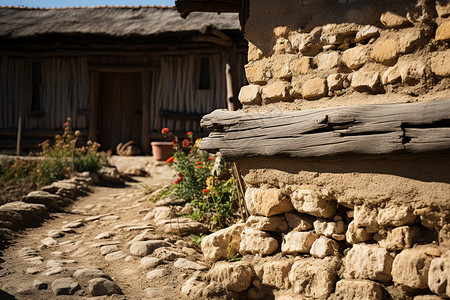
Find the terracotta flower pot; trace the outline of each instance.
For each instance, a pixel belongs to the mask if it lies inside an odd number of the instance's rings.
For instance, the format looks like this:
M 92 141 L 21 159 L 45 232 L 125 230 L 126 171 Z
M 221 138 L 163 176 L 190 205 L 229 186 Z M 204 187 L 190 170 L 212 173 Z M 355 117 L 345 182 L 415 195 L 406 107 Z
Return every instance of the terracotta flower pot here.
M 154 159 L 158 161 L 164 161 L 170 157 L 173 153 L 174 151 L 172 142 L 151 142 L 152 150 Z

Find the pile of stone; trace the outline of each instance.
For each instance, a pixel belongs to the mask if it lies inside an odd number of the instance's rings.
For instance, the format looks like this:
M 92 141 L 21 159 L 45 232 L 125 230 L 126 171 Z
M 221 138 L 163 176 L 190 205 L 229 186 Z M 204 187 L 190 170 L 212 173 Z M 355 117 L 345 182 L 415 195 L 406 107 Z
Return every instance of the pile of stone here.
M 245 195 L 246 205 L 252 216 L 244 223 L 239 223 L 211 234 L 203 239 L 201 246 L 205 259 L 215 264 L 206 276 L 208 280 L 220 285 L 232 295 L 252 299 L 348 299 L 413 299 L 437 299 L 450 297 L 450 252 L 446 243 L 442 242 L 439 246 L 437 235 L 448 222 L 448 214 L 432 217 L 406 205 L 378 207 L 361 204 L 350 207 L 339 206 L 332 193 L 326 190 L 284 189 L 265 187 L 248 187 Z M 229 261 L 239 256 L 243 258 L 238 261 Z
M 437 0 L 435 6 L 432 1 L 411 1 L 406 11 L 398 14 L 388 9 L 379 15 L 376 11 L 381 8 L 368 5 L 350 4 L 355 7 L 342 15 L 336 13 L 334 22 L 320 26 L 314 16 L 312 21 L 306 16 L 297 16 L 297 20 L 305 19 L 312 22 L 308 26 L 297 28 L 282 26 L 273 28 L 273 36 L 268 36 L 262 31 L 259 39 L 256 34 L 260 32 L 255 28 L 248 29 L 249 39 L 265 50 L 264 52 L 250 42 L 248 55 L 249 63 L 244 67 L 250 85 L 242 87 L 239 98 L 243 105 L 262 105 L 277 102 L 289 102 L 295 99 L 314 100 L 334 95 L 338 96 L 356 91 L 377 94 L 389 91 L 397 91 L 399 87 L 416 87 L 415 94 L 424 94 L 435 86 L 447 87 L 450 68 L 448 43 L 450 39 L 450 5 Z M 348 22 L 360 14 L 361 22 Z M 258 9 L 265 10 L 255 6 L 255 15 L 258 15 Z

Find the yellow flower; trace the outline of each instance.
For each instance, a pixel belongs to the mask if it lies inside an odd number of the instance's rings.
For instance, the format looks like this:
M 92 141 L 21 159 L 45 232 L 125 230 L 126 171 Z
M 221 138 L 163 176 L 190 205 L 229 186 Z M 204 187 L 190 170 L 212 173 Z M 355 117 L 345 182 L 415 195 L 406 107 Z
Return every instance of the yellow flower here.
M 213 177 L 211 176 L 206 179 L 207 188 L 210 189 L 214 186 L 212 186 Z
M 198 146 L 201 140 L 201 138 L 197 139 L 193 147 L 196 148 L 198 148 Z

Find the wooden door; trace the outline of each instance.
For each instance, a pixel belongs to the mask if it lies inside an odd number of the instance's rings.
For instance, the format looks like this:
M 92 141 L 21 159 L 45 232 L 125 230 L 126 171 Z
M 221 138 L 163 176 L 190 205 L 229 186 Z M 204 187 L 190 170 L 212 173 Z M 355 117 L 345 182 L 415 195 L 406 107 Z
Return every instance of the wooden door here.
M 99 89 L 98 126 L 99 132 L 98 139 L 104 150 L 111 149 L 114 151 L 118 143 L 123 143 L 132 140 L 138 144 L 136 145 L 141 145 L 142 109 L 142 94 L 141 73 L 136 72 L 130 73 L 125 73 L 101 72 L 99 76 Z

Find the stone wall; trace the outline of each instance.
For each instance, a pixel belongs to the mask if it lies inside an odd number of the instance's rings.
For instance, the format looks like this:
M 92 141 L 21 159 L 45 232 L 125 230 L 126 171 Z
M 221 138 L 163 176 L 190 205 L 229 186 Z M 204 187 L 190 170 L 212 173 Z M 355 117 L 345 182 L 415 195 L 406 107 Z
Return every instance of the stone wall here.
M 248 220 L 205 237 L 202 242 L 204 257 L 214 265 L 206 277 L 213 283 L 219 283 L 236 299 L 450 299 L 450 180 L 448 169 L 449 156 L 425 155 L 420 156 L 404 155 L 353 158 L 301 159 L 247 158 L 237 161 L 246 185 L 245 204 L 251 216 Z M 378 0 L 297 0 L 250 0 L 250 16 L 245 27 L 246 37 L 249 41 L 249 62 L 245 69 L 250 84 L 242 88 L 239 97 L 246 111 L 298 110 L 361 104 L 414 102 L 450 98 L 450 2 L 443 0 Z
M 300 159 L 245 159 L 238 162 L 247 187 L 245 197 L 246 206 L 251 215 L 247 221 L 222 230 L 203 238 L 202 250 L 206 259 L 214 264 L 207 277 L 234 293 L 233 297 L 237 299 L 365 299 L 436 299 L 450 298 L 450 233 L 449 176 L 445 166 L 449 157 L 423 157 L 405 158 L 384 157 L 379 159 L 366 158 L 337 160 L 333 159 L 310 160 Z M 237 256 L 243 256 L 242 261 L 230 262 Z
M 320 1 L 291 1 L 287 0 L 275 1 L 262 0 L 250 2 L 250 16 L 246 25 L 246 37 L 249 41 L 248 63 L 245 68 L 247 77 L 250 84 L 242 88 L 239 97 L 245 108 L 259 108 L 275 103 L 284 109 L 298 109 L 346 105 L 391 102 L 426 101 L 440 98 L 449 97 L 450 77 L 450 52 L 449 48 L 450 34 L 450 5 L 447 0 L 387 1 L 346 0 Z

